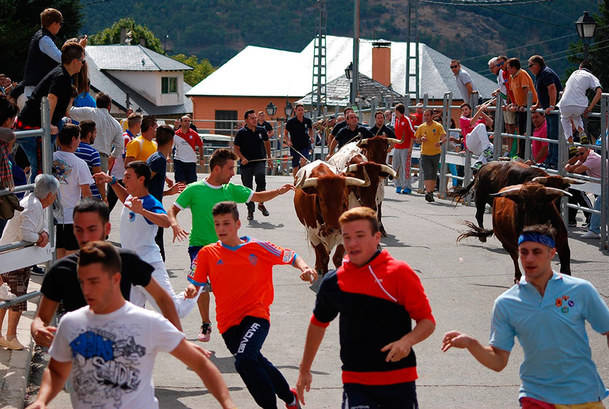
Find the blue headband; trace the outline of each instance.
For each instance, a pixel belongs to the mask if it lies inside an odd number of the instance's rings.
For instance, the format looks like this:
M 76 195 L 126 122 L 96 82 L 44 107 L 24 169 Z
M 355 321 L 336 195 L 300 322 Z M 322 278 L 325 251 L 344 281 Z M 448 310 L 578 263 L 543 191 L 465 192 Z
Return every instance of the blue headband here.
M 518 238 L 518 245 L 520 245 L 524 242 L 531 241 L 540 243 L 551 248 L 555 248 L 555 242 L 550 236 L 538 233 L 532 232 L 528 232 L 526 233 L 522 233 Z

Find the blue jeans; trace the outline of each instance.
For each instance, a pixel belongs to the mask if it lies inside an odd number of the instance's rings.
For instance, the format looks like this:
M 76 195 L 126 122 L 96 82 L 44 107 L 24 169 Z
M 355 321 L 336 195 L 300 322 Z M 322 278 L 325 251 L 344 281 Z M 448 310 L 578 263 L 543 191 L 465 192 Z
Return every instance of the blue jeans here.
M 415 381 L 389 385 L 367 385 L 347 383 L 343 388 L 343 400 L 342 409 L 349 409 L 353 408 L 364 409 L 418 409 L 418 405 Z
M 551 114 L 546 116 L 547 130 L 547 135 L 548 139 L 554 140 L 558 140 L 558 129 L 559 119 L 558 115 Z M 548 167 L 553 169 L 557 169 L 558 159 L 558 144 L 550 143 L 548 156 L 545 162 Z
M 600 234 L 600 227 L 601 215 L 596 213 L 591 214 L 589 230 L 597 234 Z M 601 209 L 601 195 L 597 195 L 595 200 L 594 209 L 600 211 Z
M 292 403 L 294 396 L 286 380 L 276 367 L 261 354 L 262 345 L 268 334 L 270 324 L 268 320 L 247 315 L 240 324 L 232 327 L 222 334 L 226 346 L 235 358 L 235 367 L 248 389 L 257 404 L 264 409 L 277 409 L 276 395 L 288 404 Z
M 33 183 L 36 176 L 38 172 L 38 155 L 37 151 L 38 147 L 38 141 L 36 140 L 40 137 L 26 137 L 18 140 L 19 144 L 23 150 L 29 162 L 30 166 L 30 183 Z

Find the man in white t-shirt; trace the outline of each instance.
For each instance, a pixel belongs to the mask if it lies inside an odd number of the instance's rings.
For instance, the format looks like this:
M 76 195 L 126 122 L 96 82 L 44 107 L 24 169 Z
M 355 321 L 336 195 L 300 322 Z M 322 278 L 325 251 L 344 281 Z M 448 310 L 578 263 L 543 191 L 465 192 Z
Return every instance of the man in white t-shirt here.
M 161 203 L 148 191 L 148 185 L 151 178 L 151 170 L 144 161 L 133 161 L 127 164 L 123 179 L 124 187 L 117 183 L 117 179 L 104 173 L 96 173 L 95 178 L 109 184 L 114 190 L 118 198 L 124 205 L 121 215 L 120 228 L 120 238 L 122 248 L 132 250 L 143 260 L 153 266 L 152 276 L 169 294 L 174 302 L 179 317 L 182 318 L 188 314 L 196 304 L 196 299 L 185 299 L 183 292 L 176 295 L 170 282 L 161 254 L 160 249 L 155 241 L 155 237 L 159 226 L 166 228 L 170 226 L 169 218 Z M 137 306 L 144 307 L 147 299 L 158 309 L 154 300 L 142 286 L 135 286 L 131 288 L 130 301 Z
M 60 183 L 59 202 L 62 208 L 55 212 L 56 225 L 56 241 L 57 259 L 61 258 L 78 250 L 78 243 L 73 233 L 73 209 L 81 198 L 92 196 L 90 186 L 94 181 L 86 162 L 74 154 L 80 142 L 80 131 L 78 125 L 66 124 L 59 133 L 57 140 L 60 150 L 53 153 L 52 173 Z
M 127 128 L 123 134 L 124 148 L 123 154 L 117 157 L 111 156 L 108 164 L 110 176 L 115 176 L 118 180 L 119 184 L 123 185 L 122 180 L 125 169 L 125 158 L 127 145 L 140 134 L 142 121 L 142 115 L 135 113 L 131 113 L 127 119 Z M 107 194 L 110 211 L 112 211 L 118 199 L 112 188 L 109 185 Z
M 174 157 L 174 163 L 175 181 L 187 184 L 194 183 L 197 179 L 197 175 L 196 171 L 197 165 L 197 155 L 196 148 L 198 147 L 202 169 L 204 165 L 203 143 L 198 133 L 191 128 L 191 118 L 186 115 L 181 118 L 180 128 L 175 131 L 174 146 L 175 150 Z
M 563 94 L 558 104 L 561 115 L 561 122 L 565 137 L 569 143 L 573 143 L 573 133 L 571 121 L 575 124 L 581 139 L 584 131 L 584 125 L 582 119 L 582 115 L 587 115 L 600 100 L 602 93 L 601 85 L 598 79 L 590 72 L 591 66 L 589 62 L 583 61 L 580 65 L 578 70 L 574 71 L 566 82 Z M 594 90 L 595 94 L 590 104 L 586 93 L 589 89 Z
M 218 369 L 208 358 L 205 353 L 186 340 L 183 333 L 179 331 L 166 319 L 157 313 L 137 307 L 124 299 L 120 290 L 121 270 L 120 255 L 111 243 L 98 241 L 86 244 L 80 251 L 78 275 L 82 291 L 88 305 L 65 315 L 61 321 L 49 351 L 51 359 L 45 372 L 37 399 L 28 409 L 44 409 L 61 389 L 71 372 L 73 389 L 71 393 L 72 406 L 76 409 L 113 409 L 117 408 L 142 409 L 157 409 L 159 405 L 154 393 L 152 373 L 157 352 L 168 352 L 183 362 L 196 373 L 224 409 L 234 409 L 227 387 Z

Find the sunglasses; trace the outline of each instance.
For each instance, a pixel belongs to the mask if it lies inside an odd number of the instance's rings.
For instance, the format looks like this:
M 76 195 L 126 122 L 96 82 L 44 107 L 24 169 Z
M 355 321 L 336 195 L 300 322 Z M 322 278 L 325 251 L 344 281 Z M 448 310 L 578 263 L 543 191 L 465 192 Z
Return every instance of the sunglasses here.
M 457 65 L 450 65 L 451 70 L 452 68 L 456 68 L 459 66 Z

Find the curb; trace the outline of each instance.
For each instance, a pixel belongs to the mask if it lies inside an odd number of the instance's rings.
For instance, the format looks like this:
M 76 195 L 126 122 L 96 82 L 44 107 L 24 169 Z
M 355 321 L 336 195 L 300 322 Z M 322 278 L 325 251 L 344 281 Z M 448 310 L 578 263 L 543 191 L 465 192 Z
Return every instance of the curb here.
M 0 408 L 5 409 L 23 409 L 25 397 L 28 381 L 34 344 L 30 331 L 30 327 L 32 319 L 37 307 L 36 303 L 31 301 L 28 301 L 28 311 L 22 314 L 17 330 L 17 338 L 27 347 L 23 350 L 19 351 L 12 351 L 0 348 Z M 40 285 L 31 280 L 28 289 L 29 292 L 39 290 Z

